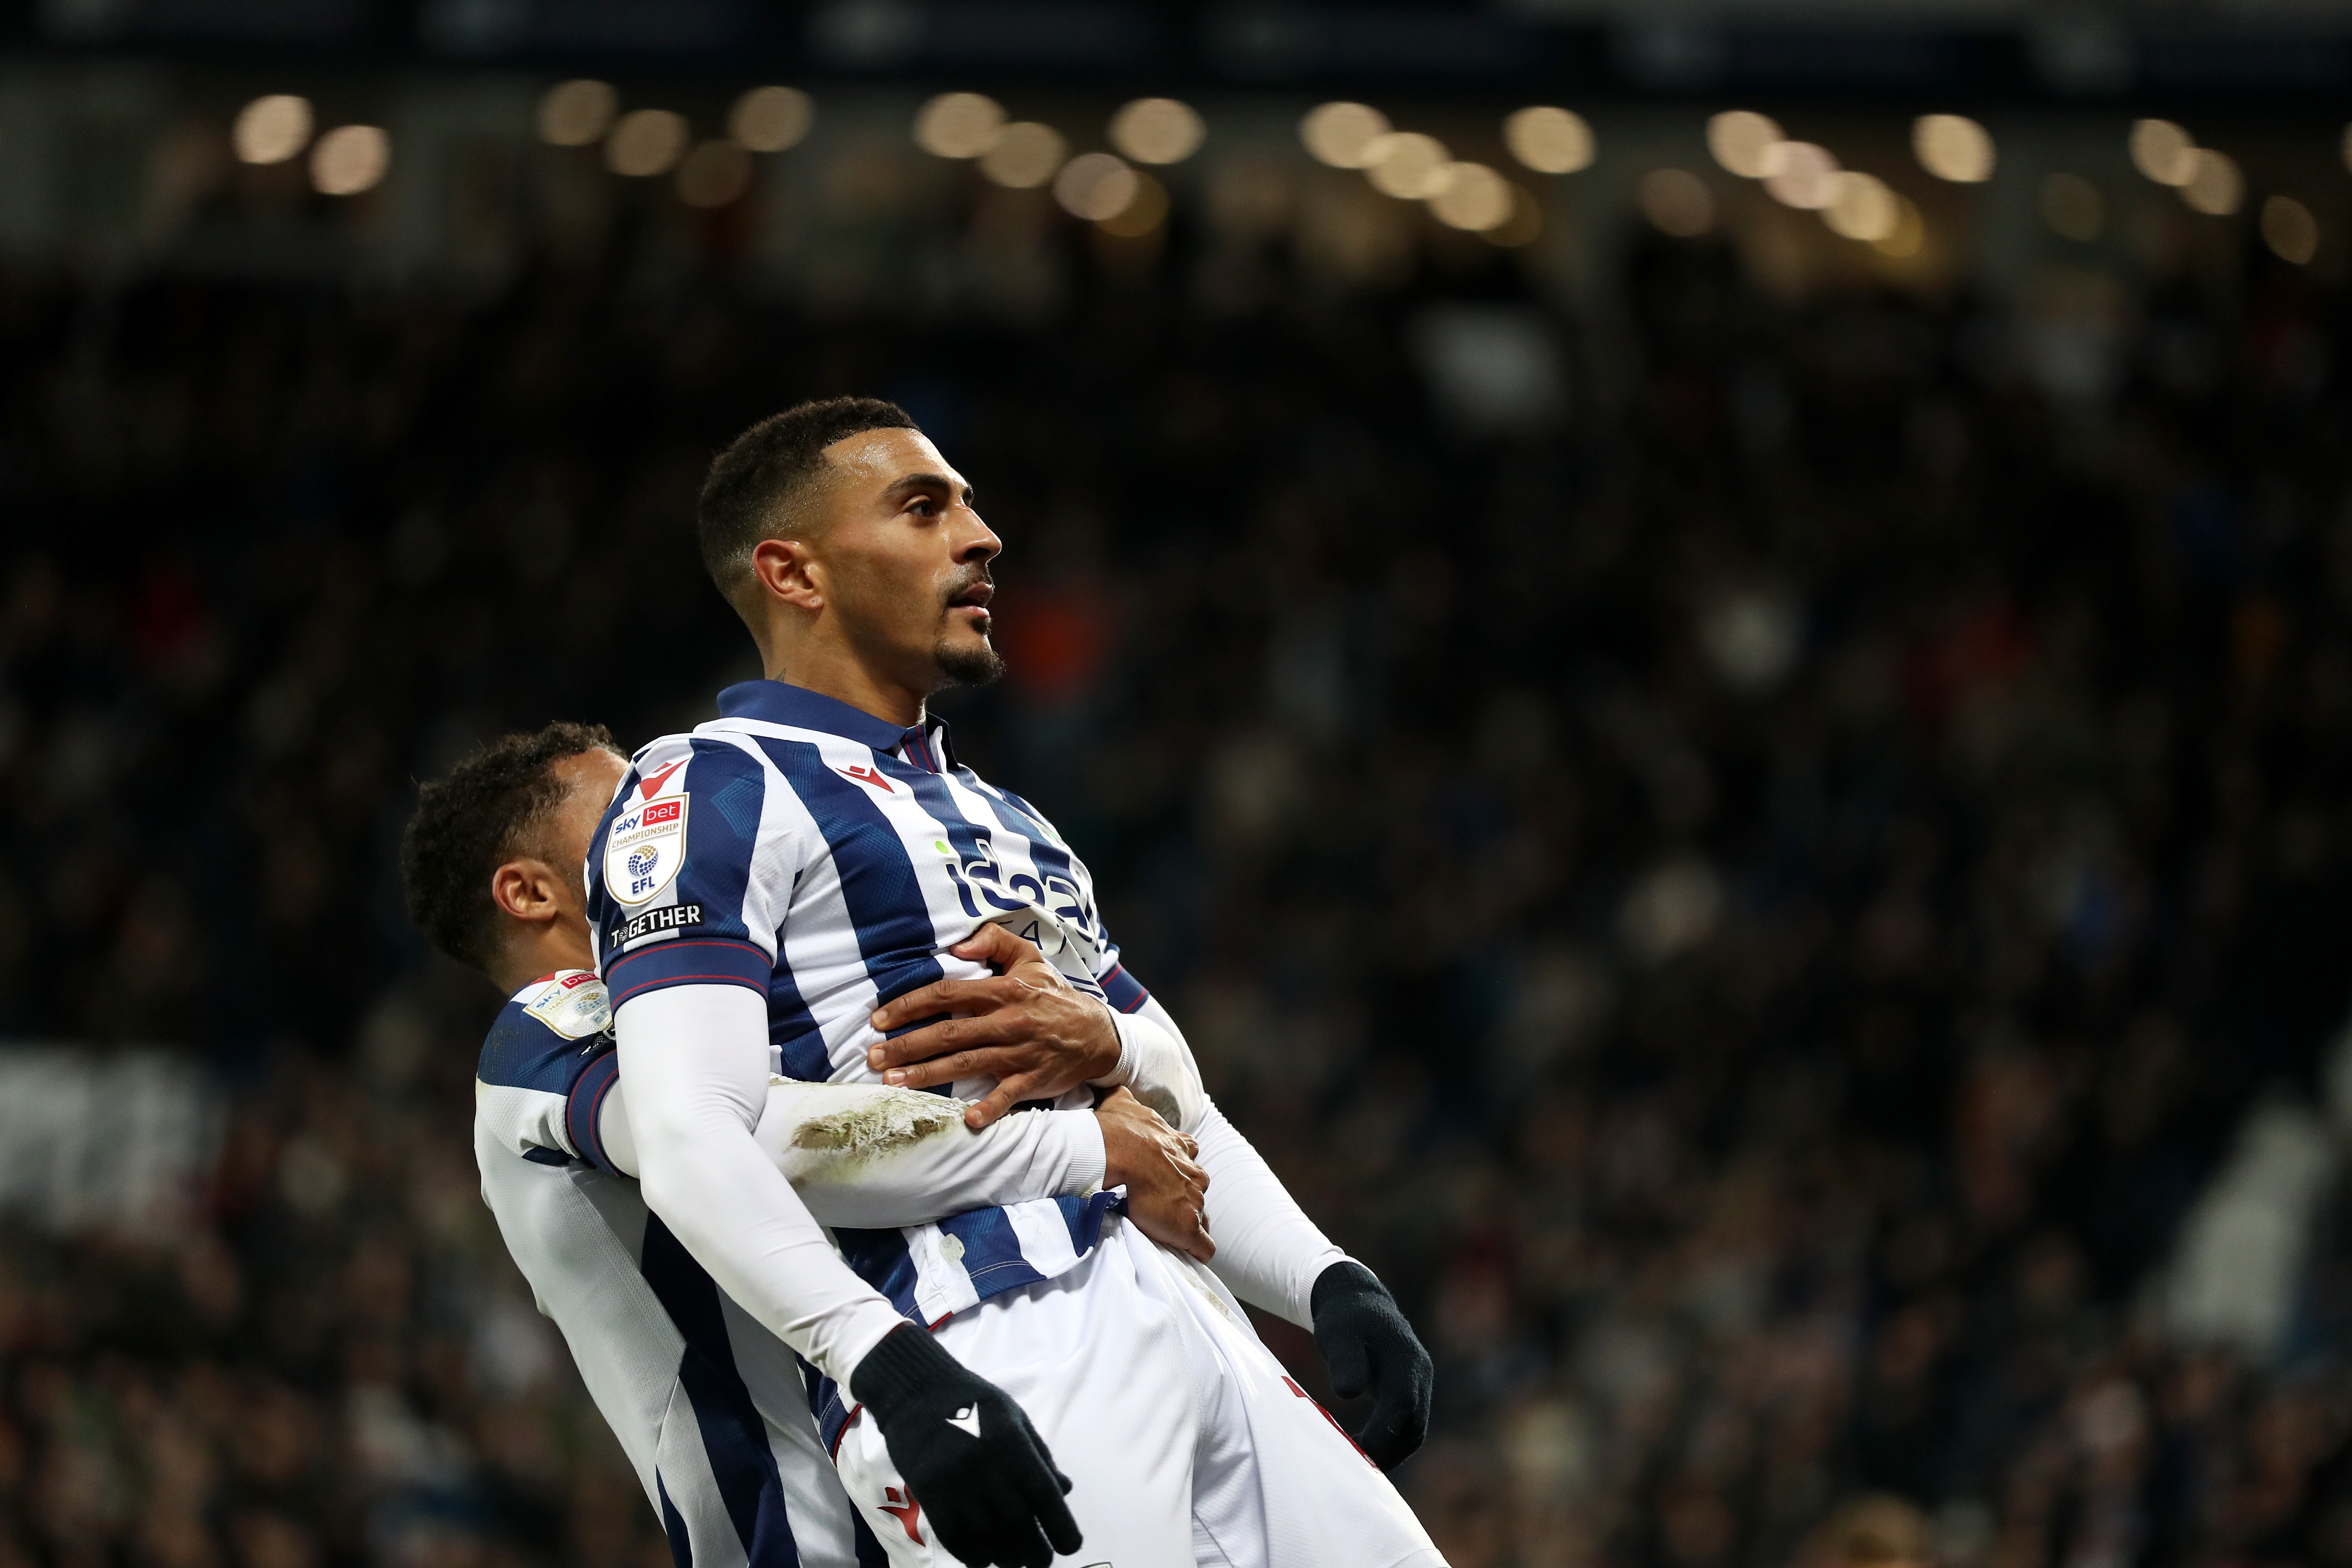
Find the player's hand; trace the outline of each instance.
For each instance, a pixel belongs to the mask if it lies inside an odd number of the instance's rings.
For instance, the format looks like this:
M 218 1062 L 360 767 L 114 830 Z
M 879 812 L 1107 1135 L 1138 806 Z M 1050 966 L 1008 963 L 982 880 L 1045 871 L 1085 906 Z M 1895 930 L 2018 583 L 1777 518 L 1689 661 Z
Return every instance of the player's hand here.
M 1028 942 L 992 923 L 948 950 L 957 957 L 985 962 L 1002 973 L 980 979 L 939 981 L 887 1003 L 872 1014 L 872 1026 L 882 1034 L 939 1014 L 964 1014 L 879 1043 L 869 1049 L 868 1061 L 888 1085 L 919 1089 L 974 1078 L 994 1078 L 996 1089 L 966 1110 L 965 1121 L 973 1131 L 982 1130 L 1024 1100 L 1048 1100 L 1116 1070 L 1121 1047 L 1113 1016 L 1102 1002 L 1077 990 Z
M 1317 1343 L 1324 1357 L 1336 1394 L 1349 1399 L 1371 1391 L 1376 1400 L 1370 1417 L 1353 1436 L 1359 1447 L 1383 1471 L 1391 1469 L 1417 1450 L 1425 1437 L 1433 1394 L 1433 1361 L 1386 1288 L 1363 1265 L 1345 1260 L 1326 1268 L 1312 1288 L 1310 1304 Z
M 1113 1090 L 1095 1109 L 1104 1135 L 1106 1160 L 1105 1187 L 1124 1184 L 1128 1192 L 1127 1215 L 1150 1239 L 1207 1263 L 1216 1249 L 1207 1227 L 1204 1195 L 1211 1178 L 1199 1163 L 1195 1140 L 1175 1130 L 1125 1088 Z
M 971 1568 L 1045 1568 L 1055 1554 L 1076 1552 L 1083 1538 L 1064 1498 L 1071 1487 L 1018 1405 L 995 1385 L 971 1373 L 916 1324 L 894 1328 L 859 1363 L 850 1375 L 851 1393 L 874 1418 L 898 1469 L 941 1547 Z

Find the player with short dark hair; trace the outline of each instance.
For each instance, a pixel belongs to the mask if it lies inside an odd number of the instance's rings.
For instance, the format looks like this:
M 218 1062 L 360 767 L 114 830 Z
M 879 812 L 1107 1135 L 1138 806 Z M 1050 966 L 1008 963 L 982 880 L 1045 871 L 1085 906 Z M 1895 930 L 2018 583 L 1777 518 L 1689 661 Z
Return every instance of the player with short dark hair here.
M 1385 1288 L 1322 1235 L 1207 1098 L 1176 1023 L 1120 963 L 1083 862 L 1034 806 L 962 767 L 926 701 L 945 686 L 992 678 L 992 564 L 1003 545 L 974 509 L 971 487 L 899 409 L 871 400 L 827 400 L 761 422 L 716 459 L 699 513 L 703 552 L 715 583 L 750 627 L 767 676 L 720 693 L 719 720 L 639 750 L 590 853 L 589 910 L 633 1105 L 646 1201 L 737 1300 L 797 1345 L 837 1384 L 821 1422 L 847 1489 L 898 1563 L 1039 1563 L 1078 1544 L 1054 1512 L 1008 1492 L 987 1517 L 932 1467 L 983 1464 L 999 1442 L 1024 1448 L 1030 1428 L 937 1392 L 958 1359 L 1012 1393 L 1070 1474 L 1087 1559 L 1139 1568 L 1211 1563 L 1395 1568 L 1442 1562 L 1403 1500 L 1255 1338 L 1242 1299 L 1315 1330 L 1340 1391 L 1377 1393 L 1364 1451 L 1391 1464 L 1416 1447 L 1427 1419 L 1430 1362 Z M 845 1256 L 889 1304 L 818 1300 L 773 1259 L 800 1234 L 790 1191 L 756 1182 L 754 1084 L 772 1047 L 791 1077 L 949 1089 L 980 1127 L 1028 1102 L 1076 1103 L 1148 1073 L 1170 1121 L 1199 1142 L 1216 1271 L 1151 1240 L 1115 1207 L 1072 1200 L 988 1206 L 929 1226 L 835 1231 Z M 1043 950 L 1050 975 L 992 975 L 986 959 L 1007 927 Z
M 867 1521 L 849 1505 L 816 1432 L 801 1365 L 788 1348 L 725 1300 L 634 1191 L 637 1166 L 603 985 L 593 971 L 582 875 L 590 834 L 626 768 L 603 727 L 559 723 L 490 742 L 424 787 L 403 842 L 402 867 L 412 918 L 446 953 L 487 973 L 510 998 L 486 1038 L 478 1071 L 475 1139 L 485 1198 L 541 1307 L 561 1328 L 592 1395 L 636 1468 L 680 1563 L 851 1568 L 877 1555 Z M 1189 1144 L 1123 1089 L 1096 1109 L 1015 1116 L 975 1132 L 952 1101 L 903 1089 L 774 1079 L 754 1134 L 761 1148 L 826 1224 L 917 1225 L 983 1205 L 1091 1194 L 1114 1184 L 1179 1238 L 1199 1231 L 1202 1181 Z M 1003 935 L 1011 972 L 1043 960 Z

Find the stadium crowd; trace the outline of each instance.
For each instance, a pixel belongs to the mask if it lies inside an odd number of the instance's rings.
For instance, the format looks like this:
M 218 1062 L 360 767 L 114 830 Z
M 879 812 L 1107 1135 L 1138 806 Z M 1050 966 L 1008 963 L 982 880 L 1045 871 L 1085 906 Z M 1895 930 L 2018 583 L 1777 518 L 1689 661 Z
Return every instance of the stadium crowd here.
M 2295 1343 L 2273 1365 L 2167 1341 L 2141 1288 L 2247 1103 L 2310 1084 L 2347 1007 L 2352 773 L 2352 353 L 2340 292 L 2251 255 L 2233 279 L 2152 273 L 2093 387 L 2038 382 L 2032 321 L 1979 297 L 1842 287 L 1794 303 L 1756 291 L 1719 242 L 1642 238 L 1623 258 L 1622 342 L 1542 315 L 1569 396 L 1510 431 L 1482 431 L 1433 397 L 1413 349 L 1441 300 L 1525 310 L 1509 264 L 1381 293 L 1329 294 L 1260 253 L 1255 291 L 1205 287 L 1181 234 L 1151 271 L 1071 263 L 1071 291 L 1042 323 L 875 307 L 835 315 L 761 294 L 722 268 L 664 278 L 550 262 L 484 299 L 424 289 L 0 272 L 0 772 L 18 829 L 0 867 L 0 1029 L 17 1039 L 167 1040 L 205 1056 L 235 1095 L 205 1226 L 167 1245 L 11 1229 L 0 1247 L 0 1567 L 653 1564 L 667 1549 L 478 1200 L 467 1135 L 473 1051 L 497 1000 L 404 928 L 391 850 L 422 778 L 486 735 L 560 717 L 607 722 L 629 744 L 699 718 L 750 651 L 697 565 L 687 529 L 700 465 L 744 423 L 803 395 L 856 389 L 900 399 L 971 476 L 1001 533 L 1003 687 L 950 698 L 966 758 L 1042 804 L 1090 860 L 1132 967 L 1184 1021 L 1217 1097 L 1335 1237 L 1393 1281 L 1440 1361 L 1436 1430 L 1403 1482 L 1456 1568 L 2352 1564 L 2352 1380 L 2339 1350 L 2347 1247 L 2325 1245 Z M 1287 1360 L 1318 1378 L 1305 1335 L 1267 1325 Z

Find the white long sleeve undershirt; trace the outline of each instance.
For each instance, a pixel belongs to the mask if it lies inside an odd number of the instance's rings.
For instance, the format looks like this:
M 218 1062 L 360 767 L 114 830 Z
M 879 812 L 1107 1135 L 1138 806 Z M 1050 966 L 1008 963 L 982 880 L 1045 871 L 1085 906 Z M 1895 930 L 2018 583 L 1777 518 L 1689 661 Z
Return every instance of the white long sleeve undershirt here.
M 944 1096 L 867 1083 L 814 1083 L 771 1077 L 753 1139 L 789 1180 L 814 1217 L 827 1226 L 878 1227 L 923 1225 L 971 1210 L 1040 1198 L 1092 1194 L 1103 1184 L 1107 1153 L 1100 1122 L 1091 1110 L 1018 1110 L 976 1133 L 963 1123 L 963 1102 Z M 605 1157 L 625 1175 L 640 1171 L 629 1105 L 630 1083 L 622 1080 L 605 1095 L 599 1111 L 598 1134 Z
M 1204 1205 L 1216 1251 L 1210 1267 L 1239 1299 L 1305 1328 L 1312 1328 L 1311 1294 L 1315 1279 L 1332 1264 L 1349 1258 L 1307 1215 L 1249 1141 L 1228 1121 L 1204 1091 L 1195 1061 L 1175 1021 L 1156 997 L 1149 997 L 1136 1013 L 1118 1016 L 1122 1047 L 1119 1079 L 1172 1124 L 1195 1137 L 1200 1163 L 1212 1179 Z
M 619 1007 L 614 1019 L 622 1078 L 631 1088 L 631 1122 L 643 1200 L 730 1297 L 823 1372 L 844 1384 L 876 1342 L 905 1321 L 843 1260 L 791 1184 L 753 1134 L 767 1103 L 770 1077 L 766 1007 L 761 995 L 740 985 L 677 985 L 630 998 Z

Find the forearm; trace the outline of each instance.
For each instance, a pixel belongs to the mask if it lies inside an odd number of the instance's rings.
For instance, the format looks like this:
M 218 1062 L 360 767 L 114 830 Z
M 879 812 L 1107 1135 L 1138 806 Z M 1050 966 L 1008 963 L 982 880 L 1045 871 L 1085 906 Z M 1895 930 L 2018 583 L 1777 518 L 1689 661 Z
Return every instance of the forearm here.
M 1347 1257 L 1306 1215 L 1260 1154 L 1212 1102 L 1205 1102 L 1201 1125 L 1193 1133 L 1199 1147 L 1199 1162 L 1212 1180 L 1205 1196 L 1209 1229 L 1218 1245 L 1210 1267 L 1241 1300 L 1304 1328 L 1313 1327 L 1311 1302 L 1314 1283 L 1326 1268 Z
M 926 1224 L 970 1210 L 1039 1198 L 1087 1194 L 1104 1184 L 1105 1145 L 1100 1123 L 1088 1110 L 1018 1112 L 975 1133 L 964 1124 L 961 1103 L 948 1097 L 870 1084 L 819 1084 L 772 1077 L 753 1138 L 792 1184 L 814 1217 L 825 1226 L 879 1227 Z M 596 1119 L 602 1145 L 589 1156 L 614 1173 L 634 1177 L 640 1173 L 625 1083 L 604 1094 Z
M 1175 1021 L 1156 998 L 1147 997 L 1135 1014 L 1112 1014 L 1121 1043 L 1118 1064 L 1113 1074 L 1094 1081 L 1098 1088 L 1126 1087 L 1178 1131 L 1195 1134 L 1208 1101 L 1197 1065 Z
M 850 1270 L 753 1132 L 765 1108 L 768 1079 L 765 1007 L 757 994 L 738 985 L 689 985 L 648 993 L 625 1003 L 615 1018 L 621 1074 L 631 1088 L 630 1136 L 645 1203 L 729 1296 L 824 1373 L 845 1383 L 867 1351 L 901 1321 L 884 1298 Z

